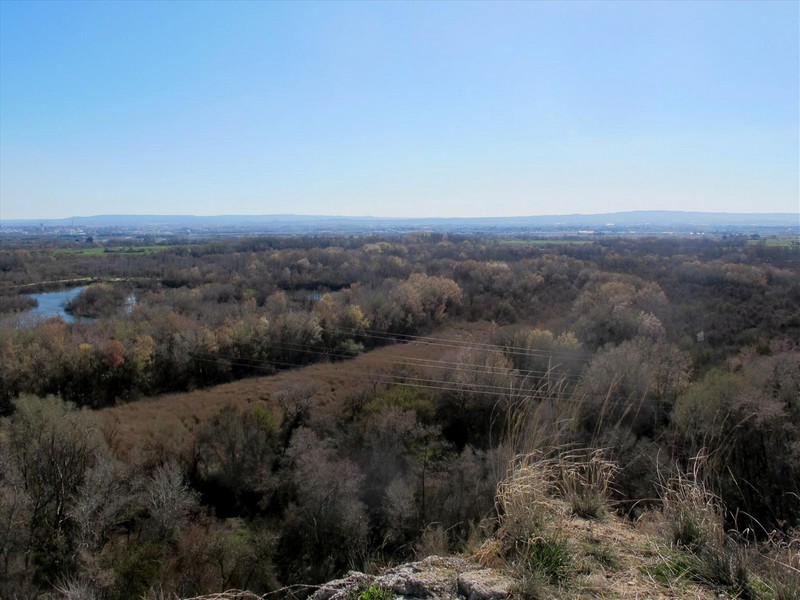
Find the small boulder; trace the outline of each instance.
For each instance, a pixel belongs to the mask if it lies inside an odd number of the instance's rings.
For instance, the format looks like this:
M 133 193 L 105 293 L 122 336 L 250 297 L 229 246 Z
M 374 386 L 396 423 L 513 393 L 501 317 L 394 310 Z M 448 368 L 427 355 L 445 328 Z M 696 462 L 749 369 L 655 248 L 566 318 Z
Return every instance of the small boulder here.
M 377 584 L 392 590 L 396 594 L 405 598 L 437 600 L 453 600 L 457 594 L 457 582 L 458 574 L 465 569 L 474 568 L 474 566 L 459 558 L 451 557 L 447 558 L 432 556 L 420 561 L 402 565 L 391 570 L 375 580 Z
M 503 600 L 510 595 L 514 584 L 514 580 L 493 569 L 480 569 L 459 574 L 457 581 L 458 595 L 469 600 Z

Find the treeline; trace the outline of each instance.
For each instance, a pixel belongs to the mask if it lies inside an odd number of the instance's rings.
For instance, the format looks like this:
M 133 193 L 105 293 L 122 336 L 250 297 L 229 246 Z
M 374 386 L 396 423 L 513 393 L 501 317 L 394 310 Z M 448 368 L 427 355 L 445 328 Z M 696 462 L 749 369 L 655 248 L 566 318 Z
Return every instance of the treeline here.
M 573 332 L 590 348 L 600 347 L 644 326 L 639 321 L 650 314 L 650 325 L 664 327 L 670 340 L 689 353 L 694 367 L 705 369 L 749 345 L 767 352 L 772 339 L 800 337 L 800 292 L 795 249 L 745 244 L 738 240 L 611 240 L 585 245 L 502 244 L 481 239 L 422 234 L 384 240 L 353 238 L 268 238 L 171 247 L 157 253 L 135 256 L 54 254 L 54 249 L 0 251 L 0 281 L 17 284 L 79 276 L 126 280 L 90 286 L 69 305 L 74 314 L 99 318 L 98 323 L 67 326 L 53 321 L 32 329 L 14 328 L 10 317 L 0 332 L 0 410 L 8 410 L 10 400 L 20 393 L 57 394 L 77 404 L 96 407 L 145 395 L 209 385 L 323 359 L 352 355 L 381 341 L 363 334 L 415 334 L 441 322 L 446 311 L 454 317 L 510 323 L 525 322 Z M 14 309 L 26 306 L 16 292 L 0 304 Z
M 260 307 L 254 299 L 237 302 L 234 296 L 221 301 L 222 283 L 178 290 L 163 289 L 150 293 L 140 293 L 129 314 L 109 317 L 92 324 L 68 325 L 56 318 L 36 326 L 0 329 L 0 356 L 2 360 L 0 383 L 0 404 L 9 409 L 11 399 L 24 391 L 40 395 L 55 394 L 76 404 L 96 408 L 148 394 L 206 386 L 256 374 L 261 375 L 322 360 L 346 358 L 392 339 L 393 335 L 418 333 L 442 321 L 450 308 L 461 302 L 461 289 L 450 279 L 416 273 L 403 280 L 389 279 L 372 288 L 356 286 L 293 303 L 284 291 L 273 292 Z M 117 306 L 125 296 L 113 285 L 101 284 L 88 287 L 71 304 L 80 307 Z M 82 313 L 99 314 L 85 309 Z

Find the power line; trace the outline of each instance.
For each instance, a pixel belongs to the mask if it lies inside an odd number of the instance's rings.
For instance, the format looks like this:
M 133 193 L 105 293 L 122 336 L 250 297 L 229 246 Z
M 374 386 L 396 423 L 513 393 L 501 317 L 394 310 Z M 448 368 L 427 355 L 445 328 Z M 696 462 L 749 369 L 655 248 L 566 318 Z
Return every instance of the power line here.
M 382 357 L 366 354 L 369 359 L 381 363 L 414 367 L 422 367 L 490 375 L 494 374 L 503 375 L 510 372 L 518 375 L 540 377 L 551 375 L 557 372 L 555 367 L 547 370 L 507 369 L 501 366 L 483 365 L 474 363 L 401 356 L 396 358 Z M 316 346 L 283 342 L 273 342 L 261 347 L 291 351 L 297 349 L 301 352 L 343 359 L 350 359 L 355 357 L 345 351 L 329 350 L 323 350 Z M 259 360 L 241 356 L 227 355 L 217 353 L 208 353 L 223 358 L 241 360 Z M 573 376 L 563 376 L 577 384 L 578 377 Z
M 501 366 L 488 365 L 463 361 L 450 361 L 438 359 L 429 359 L 417 357 L 401 356 L 396 359 L 377 357 L 370 355 L 372 359 L 383 362 L 391 361 L 400 364 L 407 360 L 406 366 L 423 366 L 456 370 L 464 370 L 457 367 L 464 366 L 471 367 L 485 373 L 506 373 L 510 370 Z M 352 358 L 353 356 L 345 351 L 340 351 L 335 349 L 327 350 L 319 350 L 319 347 L 307 344 L 298 344 L 290 342 L 270 342 L 266 347 L 307 349 L 311 353 L 328 355 L 340 358 Z M 530 375 L 546 375 L 554 369 L 540 370 L 513 369 L 509 369 L 521 374 Z M 558 362 L 556 366 L 561 366 Z
M 342 331 L 355 336 L 392 341 L 418 341 L 427 343 L 431 345 L 455 348 L 465 348 L 484 349 L 490 352 L 500 352 L 507 354 L 525 356 L 544 356 L 548 357 L 561 356 L 567 358 L 588 361 L 591 356 L 588 351 L 578 351 L 574 352 L 564 351 L 547 351 L 515 346 L 499 346 L 495 344 L 480 342 L 453 340 L 428 336 L 422 336 L 406 334 L 394 334 L 387 332 L 381 332 L 373 330 L 346 328 L 335 326 L 330 329 Z M 583 354 L 589 358 L 581 358 L 575 354 Z
M 422 388 L 443 391 L 449 391 L 471 393 L 489 396 L 512 397 L 514 389 L 503 386 L 477 386 L 484 389 L 476 389 L 472 386 L 463 388 L 454 382 L 451 386 L 441 380 L 418 378 L 407 378 L 402 376 L 383 373 L 374 373 L 369 377 L 349 376 L 351 380 L 372 384 L 401 385 L 399 386 Z M 290 367 L 306 366 L 301 364 L 270 360 L 268 361 L 259 361 L 255 364 L 243 364 L 239 365 L 259 369 L 270 369 L 269 365 L 280 365 Z M 217 364 L 215 358 L 206 358 L 193 354 L 189 354 L 197 360 Z
M 508 371 L 506 367 L 460 361 L 451 361 L 439 359 L 425 359 L 417 357 L 401 356 L 396 359 L 382 357 L 370 356 L 371 360 L 384 363 L 415 367 L 422 367 L 485 374 L 503 374 Z M 345 359 L 353 357 L 349 352 L 332 349 L 325 349 L 314 345 L 289 342 L 271 342 L 261 347 L 282 350 L 298 350 L 307 354 Z M 458 346 L 439 344 L 432 344 L 439 346 L 452 347 L 465 350 L 474 349 L 505 354 L 504 348 L 481 343 L 460 342 Z M 535 377 L 551 375 L 561 363 L 557 363 L 553 368 L 544 370 L 528 369 L 514 369 L 516 374 Z M 38 313 L 51 314 L 57 316 L 63 316 L 63 312 L 52 309 L 40 309 Z M 245 357 L 212 353 L 220 358 L 250 360 Z M 556 354 L 549 354 L 543 351 L 535 357 L 557 358 Z M 423 336 L 414 336 L 417 340 L 440 339 L 444 338 L 427 338 Z M 36 313 L 29 313 L 27 317 L 35 319 Z M 568 378 L 573 382 L 577 382 L 577 377 L 572 376 Z M 397 340 L 391 337 L 385 337 L 381 339 Z M 72 317 L 79 321 L 84 317 Z M 485 348 L 474 348 L 481 345 Z M 337 328 L 344 331 L 346 328 Z M 25 316 L 19 319 L 24 320 Z
M 488 384 L 453 381 L 453 382 L 434 378 L 416 377 L 415 376 L 376 372 L 371 376 L 384 377 L 390 377 L 419 382 L 424 383 L 437 383 L 456 386 L 460 389 L 467 387 L 479 390 L 488 390 L 490 391 L 507 390 L 509 386 L 488 383 Z M 298 367 L 303 366 L 309 366 L 290 362 L 268 359 L 252 359 L 246 358 L 228 357 L 227 359 L 238 362 L 240 366 L 257 366 L 261 363 L 276 364 L 281 364 Z M 220 355 L 213 353 L 194 352 L 192 356 L 204 356 L 206 360 L 212 361 L 216 358 L 220 358 Z M 251 361 L 245 364 L 243 361 Z
M 414 383 L 409 383 L 404 376 L 385 373 L 373 373 L 366 377 L 359 377 L 358 375 L 348 374 L 350 380 L 373 385 L 378 384 L 427 389 L 439 391 L 466 393 L 506 398 L 522 397 L 528 399 L 533 399 L 541 393 L 540 389 L 530 390 L 520 387 L 516 389 L 504 386 L 485 386 L 487 389 L 472 389 L 468 386 L 464 387 L 457 382 L 444 382 L 440 380 L 430 379 L 410 378 Z M 274 373 L 273 365 L 295 368 L 307 366 L 302 364 L 276 360 L 250 359 L 244 359 L 256 364 L 246 364 L 238 361 L 240 366 L 264 370 Z M 633 405 L 634 401 L 629 397 L 605 394 L 601 404 L 608 406 Z M 206 358 L 194 353 L 189 355 L 199 361 L 215 364 L 219 362 L 212 353 L 204 353 L 212 358 Z M 556 384 L 561 380 L 557 379 Z

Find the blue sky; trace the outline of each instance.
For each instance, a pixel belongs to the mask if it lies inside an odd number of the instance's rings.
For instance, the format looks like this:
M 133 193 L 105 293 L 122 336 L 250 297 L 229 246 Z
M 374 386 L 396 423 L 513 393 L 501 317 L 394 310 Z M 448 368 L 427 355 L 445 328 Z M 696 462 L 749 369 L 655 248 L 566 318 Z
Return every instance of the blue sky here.
M 800 5 L 796 2 L 334 3 L 4 2 L 0 2 L 0 218 L 41 218 L 99 214 L 326 214 L 396 216 L 483 216 L 586 213 L 644 209 L 702 210 L 736 212 L 795 212 L 800 210 Z

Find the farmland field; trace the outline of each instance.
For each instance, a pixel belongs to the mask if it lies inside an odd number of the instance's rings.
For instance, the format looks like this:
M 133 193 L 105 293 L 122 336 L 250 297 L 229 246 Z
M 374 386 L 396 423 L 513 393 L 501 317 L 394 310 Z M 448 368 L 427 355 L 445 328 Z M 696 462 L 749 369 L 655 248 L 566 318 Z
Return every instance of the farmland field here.
M 51 251 L 56 255 L 62 254 L 78 256 L 100 256 L 106 254 L 135 255 L 138 254 L 152 254 L 165 251 L 171 248 L 171 246 L 153 245 L 147 246 L 94 246 L 82 248 L 58 248 Z

